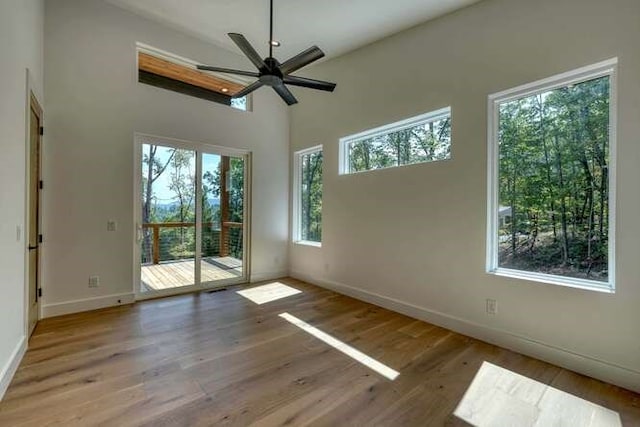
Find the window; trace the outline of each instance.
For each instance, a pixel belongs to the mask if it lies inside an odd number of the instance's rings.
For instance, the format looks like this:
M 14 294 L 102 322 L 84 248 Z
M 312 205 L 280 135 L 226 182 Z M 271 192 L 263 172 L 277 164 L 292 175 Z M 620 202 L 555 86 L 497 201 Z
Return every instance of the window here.
M 340 174 L 347 174 L 371 170 L 449 159 L 451 155 L 451 109 L 448 107 L 443 109 L 343 138 L 340 141 Z
M 294 153 L 294 222 L 294 242 L 319 246 L 321 241 L 322 229 L 322 179 L 323 159 L 322 146 L 317 146 Z
M 231 107 L 244 111 L 248 111 L 248 96 L 243 96 L 245 97 L 237 98 L 231 98 Z
M 231 76 L 200 71 L 196 69 L 197 62 L 148 46 L 138 43 L 137 48 L 138 78 L 139 82 L 207 100 L 224 104 L 243 111 L 249 111 L 248 97 L 232 98 L 230 95 L 241 90 L 246 86 L 247 82 Z
M 615 91 L 617 60 L 611 60 L 494 95 L 489 97 L 489 194 L 487 268 L 489 272 L 556 284 L 611 292 L 614 288 Z

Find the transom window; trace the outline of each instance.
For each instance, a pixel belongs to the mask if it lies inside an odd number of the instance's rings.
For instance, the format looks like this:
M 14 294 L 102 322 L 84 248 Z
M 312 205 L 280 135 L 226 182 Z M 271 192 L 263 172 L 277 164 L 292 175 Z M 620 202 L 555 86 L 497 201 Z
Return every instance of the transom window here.
M 449 159 L 451 155 L 451 108 L 438 110 L 340 139 L 340 174 L 346 174 L 413 164 Z
M 323 157 L 322 146 L 317 146 L 294 153 L 294 190 L 293 237 L 295 242 L 319 246 L 321 241 L 322 233 L 322 187 Z
M 611 60 L 494 95 L 489 97 L 489 215 L 487 268 L 489 272 L 551 283 L 613 292 L 614 287 L 615 129 L 615 94 L 616 60 Z

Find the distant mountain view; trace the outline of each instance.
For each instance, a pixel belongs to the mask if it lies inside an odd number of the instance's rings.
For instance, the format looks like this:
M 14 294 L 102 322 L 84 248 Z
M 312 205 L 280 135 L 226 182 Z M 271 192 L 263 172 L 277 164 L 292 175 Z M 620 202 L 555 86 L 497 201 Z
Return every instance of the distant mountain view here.
M 173 201 L 169 202 L 156 202 L 154 205 L 157 211 L 169 211 L 174 210 L 180 206 L 179 201 Z M 220 206 L 220 199 L 211 197 L 207 200 L 210 206 L 215 207 Z

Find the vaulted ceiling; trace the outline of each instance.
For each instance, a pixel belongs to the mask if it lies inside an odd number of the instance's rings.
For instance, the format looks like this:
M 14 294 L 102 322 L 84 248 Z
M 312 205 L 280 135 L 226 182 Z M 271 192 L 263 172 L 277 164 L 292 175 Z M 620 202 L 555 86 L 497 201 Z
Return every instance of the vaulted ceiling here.
M 334 57 L 439 16 L 474 3 L 480 0 L 275 0 L 274 38 L 282 43 L 274 55 L 282 61 L 314 44 L 318 45 L 329 57 Z M 105 0 L 111 3 L 143 16 L 160 22 L 236 52 L 237 48 L 226 35 L 229 31 L 243 33 L 260 53 L 266 56 L 269 30 L 269 0 Z

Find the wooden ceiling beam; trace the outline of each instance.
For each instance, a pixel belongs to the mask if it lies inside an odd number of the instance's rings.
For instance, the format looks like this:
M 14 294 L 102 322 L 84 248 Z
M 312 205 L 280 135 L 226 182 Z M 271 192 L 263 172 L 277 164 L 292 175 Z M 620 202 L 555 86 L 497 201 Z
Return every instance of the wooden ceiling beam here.
M 146 53 L 138 52 L 138 66 L 139 70 L 186 83 L 190 85 L 217 92 L 224 95 L 231 95 L 243 89 L 245 86 L 189 67 L 156 57 Z

